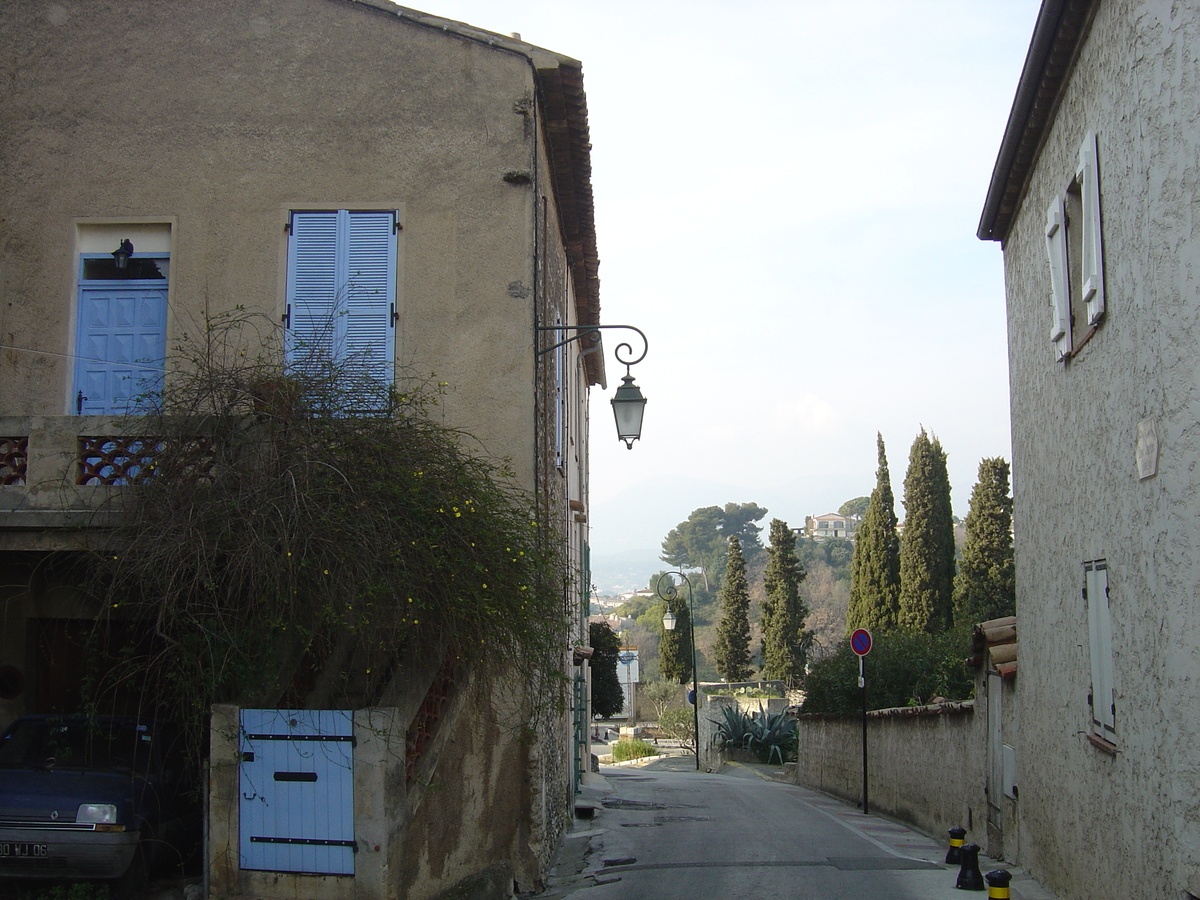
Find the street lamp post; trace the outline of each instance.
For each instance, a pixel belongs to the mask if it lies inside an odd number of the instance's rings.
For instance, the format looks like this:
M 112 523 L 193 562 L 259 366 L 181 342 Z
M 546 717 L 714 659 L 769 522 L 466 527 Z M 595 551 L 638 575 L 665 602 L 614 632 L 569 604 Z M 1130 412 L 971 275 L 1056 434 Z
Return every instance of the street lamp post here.
M 677 575 L 687 585 L 688 595 L 685 605 L 689 619 L 689 629 L 692 669 L 692 699 L 694 727 L 694 743 L 696 770 L 700 769 L 699 752 L 698 702 L 699 700 L 694 632 L 695 624 L 692 609 L 692 585 L 683 571 L 666 572 L 658 581 L 657 592 L 668 604 L 667 610 L 663 617 L 663 626 L 665 631 L 674 631 L 677 623 L 677 618 L 670 608 L 670 603 L 679 595 L 672 577 Z

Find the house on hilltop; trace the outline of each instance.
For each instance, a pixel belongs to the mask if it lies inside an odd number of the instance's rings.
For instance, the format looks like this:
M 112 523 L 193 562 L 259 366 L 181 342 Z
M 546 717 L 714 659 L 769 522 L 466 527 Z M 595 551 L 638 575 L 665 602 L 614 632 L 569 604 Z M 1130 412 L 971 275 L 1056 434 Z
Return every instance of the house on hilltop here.
M 279 325 L 282 367 L 298 346 L 315 343 L 367 359 L 381 380 L 406 372 L 439 384 L 437 418 L 468 437 L 472 453 L 509 462 L 516 483 L 536 501 L 537 524 L 556 542 L 563 618 L 547 624 L 562 640 L 562 709 L 530 736 L 495 691 L 469 691 L 468 678 L 446 678 L 437 646 L 374 691 L 342 696 L 339 712 L 346 730 L 328 739 L 355 743 L 353 780 L 344 796 L 350 831 L 337 838 L 307 835 L 248 843 L 243 739 L 252 732 L 286 745 L 309 718 L 224 707 L 214 713 L 208 880 L 214 896 L 378 898 L 428 898 L 466 889 L 500 897 L 539 886 L 570 814 L 587 751 L 586 662 L 575 666 L 570 647 L 587 643 L 589 390 L 606 384 L 603 347 L 595 337 L 573 340 L 601 320 L 586 99 L 580 62 L 521 41 L 376 0 L 211 0 L 158 4 L 14 1 L 0 26 L 0 50 L 8 63 L 0 104 L 0 610 L 0 726 L 25 713 L 73 709 L 90 665 L 84 646 L 102 612 L 75 580 L 73 561 L 122 516 L 117 498 L 153 466 L 154 448 L 138 444 L 136 405 L 173 376 L 175 348 L 206 316 L 243 311 Z M 339 862 L 258 853 L 288 843 L 335 846 Z M 527 660 L 507 661 L 514 685 L 529 677 Z M 117 643 L 123 626 L 116 613 L 106 626 Z
M 1196 363 L 1200 316 L 1200 230 L 1194 213 L 1200 190 L 1200 7 L 1166 0 L 1043 0 L 987 195 L 977 236 L 1001 243 L 1005 267 L 1013 440 L 1013 525 L 1021 651 L 1020 728 L 1013 807 L 1019 820 L 1019 863 L 1064 900 L 1112 896 L 1128 898 L 1200 897 L 1200 820 L 1194 799 L 1200 792 L 1200 725 L 1192 711 L 1200 704 L 1197 531 L 1200 497 L 1195 432 L 1200 410 Z
M 860 521 L 857 517 L 851 516 L 847 517 L 836 513 L 831 513 L 818 516 L 807 516 L 803 536 L 819 541 L 823 541 L 831 539 L 854 539 L 856 529 Z

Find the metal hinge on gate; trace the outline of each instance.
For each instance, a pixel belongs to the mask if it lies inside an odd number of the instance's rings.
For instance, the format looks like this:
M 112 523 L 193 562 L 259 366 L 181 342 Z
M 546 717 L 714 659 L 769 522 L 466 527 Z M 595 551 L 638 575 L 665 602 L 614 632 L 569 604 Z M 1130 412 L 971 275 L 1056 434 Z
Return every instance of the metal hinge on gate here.
M 259 843 L 316 846 L 332 846 L 351 847 L 353 852 L 358 852 L 358 842 L 354 840 L 317 839 L 251 836 L 250 843 Z
M 257 741 L 309 742 L 349 742 L 356 747 L 356 738 L 351 735 L 304 734 L 245 734 L 246 740 Z

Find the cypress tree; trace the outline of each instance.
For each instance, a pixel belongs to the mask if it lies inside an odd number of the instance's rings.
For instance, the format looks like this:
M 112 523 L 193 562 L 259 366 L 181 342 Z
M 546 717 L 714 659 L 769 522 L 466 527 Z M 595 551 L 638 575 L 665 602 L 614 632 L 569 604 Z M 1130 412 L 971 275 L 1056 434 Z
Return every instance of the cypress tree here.
M 877 433 L 877 483 L 871 494 L 863 520 L 857 531 L 851 567 L 851 585 L 847 619 L 848 632 L 858 627 L 883 632 L 894 630 L 897 624 L 900 579 L 899 568 L 899 543 L 893 493 L 882 434 Z
M 1002 457 L 983 459 L 980 463 L 977 482 L 973 488 L 969 511 L 965 521 L 966 539 L 954 584 L 954 616 L 956 624 L 980 622 L 1015 614 L 1015 581 L 1012 531 L 1012 500 L 1009 490 L 1009 465 Z
M 751 636 L 748 618 L 749 600 L 745 563 L 740 542 L 736 536 L 729 536 L 725 576 L 720 593 L 721 614 L 714 646 L 715 666 L 720 676 L 727 682 L 738 682 L 746 680 L 751 674 L 752 670 L 749 665 Z
M 763 662 L 762 676 L 766 679 L 795 683 L 804 675 L 811 635 L 803 627 L 809 610 L 800 597 L 799 588 L 807 573 L 795 554 L 796 537 L 785 521 L 773 519 L 770 526 L 770 543 L 764 581 L 766 596 L 762 606 Z
M 932 441 L 923 428 L 912 445 L 905 483 L 905 523 L 900 549 L 899 627 L 906 631 L 938 634 L 950 628 L 953 616 L 954 540 L 949 481 L 945 453 L 935 436 Z
M 620 650 L 620 639 L 607 622 L 594 622 L 589 624 L 589 645 L 594 651 L 590 662 L 591 680 L 591 696 L 593 713 L 608 718 L 620 712 L 625 701 L 617 670 Z

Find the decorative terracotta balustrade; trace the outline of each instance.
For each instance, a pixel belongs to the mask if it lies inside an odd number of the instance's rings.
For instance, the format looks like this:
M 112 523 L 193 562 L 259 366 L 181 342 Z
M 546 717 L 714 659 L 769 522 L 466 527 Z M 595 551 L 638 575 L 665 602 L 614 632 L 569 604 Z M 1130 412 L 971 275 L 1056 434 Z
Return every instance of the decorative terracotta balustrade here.
M 81 436 L 79 442 L 77 485 L 129 485 L 147 482 L 153 476 L 164 448 L 164 441 L 155 438 L 133 437 Z
M 20 437 L 0 437 L 0 485 L 24 485 L 26 481 L 26 474 L 28 455 L 28 436 Z

